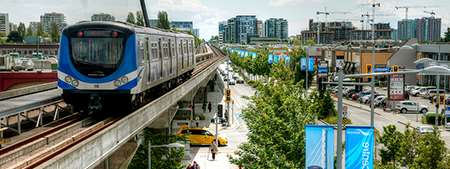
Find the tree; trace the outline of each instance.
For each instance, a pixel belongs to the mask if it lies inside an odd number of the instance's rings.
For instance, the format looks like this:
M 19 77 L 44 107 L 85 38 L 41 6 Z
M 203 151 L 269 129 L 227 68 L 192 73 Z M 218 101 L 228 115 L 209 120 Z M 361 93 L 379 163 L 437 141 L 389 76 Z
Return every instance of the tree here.
M 158 14 L 158 22 L 157 27 L 161 29 L 164 29 L 169 30 L 170 28 L 170 23 L 168 19 L 168 15 L 167 12 L 163 11 L 159 11 Z
M 42 36 L 42 37 L 46 36 L 46 32 L 45 34 L 42 23 L 40 23 L 37 25 L 37 29 L 36 34 L 38 36 Z
M 126 22 L 127 22 L 131 24 L 136 24 L 136 20 L 134 14 L 131 12 L 129 12 L 127 18 Z
M 8 36 L 7 41 L 8 42 L 17 43 L 21 43 L 23 42 L 23 38 L 18 31 L 11 31 Z
M 137 11 L 136 14 L 136 25 L 142 26 L 146 26 L 145 25 L 143 14 L 141 11 Z
M 140 145 L 129 166 L 127 167 L 130 169 L 135 169 L 148 168 L 148 143 L 151 142 L 151 145 L 161 145 L 173 143 L 179 140 L 185 138 L 179 138 L 175 136 L 169 136 L 148 128 L 145 128 L 143 134 L 144 132 L 144 137 L 143 144 Z M 180 169 L 184 168 L 182 162 L 184 155 L 184 150 L 182 147 L 181 149 L 167 148 L 164 147 L 158 148 L 155 147 L 150 149 L 152 150 L 151 156 L 152 168 L 157 168 L 157 169 L 161 168 L 168 169 Z M 166 160 L 162 160 L 164 155 L 165 158 L 166 156 Z
M 34 34 L 32 29 L 31 26 L 31 24 L 26 30 L 26 36 L 33 36 L 33 34 Z
M 19 33 L 21 37 L 25 37 L 26 33 L 26 29 L 25 24 L 21 22 L 20 24 L 19 22 L 19 25 L 17 29 L 17 30 Z
M 383 134 L 379 141 L 381 143 L 384 145 L 384 148 L 380 150 L 380 155 L 382 158 L 382 164 L 387 165 L 385 164 L 389 164 L 395 167 L 399 165 L 398 164 L 402 158 L 401 149 L 401 143 L 404 137 L 403 134 L 398 131 L 394 125 L 384 126 L 383 129 L 384 133 Z
M 421 137 L 419 137 L 418 141 L 418 145 L 416 148 L 416 152 L 417 156 L 414 160 L 413 165 L 412 167 L 416 168 L 429 169 L 433 169 L 438 168 L 440 161 L 441 163 L 446 155 L 447 151 L 447 150 L 445 146 L 445 142 L 441 139 L 440 134 L 437 128 L 435 128 L 433 132 L 434 133 L 425 134 Z
M 304 128 L 306 124 L 313 122 L 313 119 L 315 110 L 310 109 L 310 105 L 315 104 L 309 99 L 303 97 L 304 90 L 299 83 L 295 83 L 291 80 L 287 81 L 280 80 L 276 82 L 271 81 L 266 85 L 260 85 L 258 88 L 258 95 L 251 98 L 252 102 L 247 109 L 243 110 L 242 116 L 249 128 L 248 138 L 248 142 L 241 144 L 237 153 L 238 157 L 230 157 L 232 163 L 242 166 L 247 169 L 266 168 L 304 168 L 305 162 L 305 137 Z
M 59 29 L 58 25 L 54 22 L 52 22 L 51 25 L 50 35 L 52 42 L 56 43 L 59 42 L 60 35 L 59 30 Z
M 450 42 L 450 27 L 448 30 L 447 28 L 447 33 L 446 31 L 443 39 L 444 42 Z

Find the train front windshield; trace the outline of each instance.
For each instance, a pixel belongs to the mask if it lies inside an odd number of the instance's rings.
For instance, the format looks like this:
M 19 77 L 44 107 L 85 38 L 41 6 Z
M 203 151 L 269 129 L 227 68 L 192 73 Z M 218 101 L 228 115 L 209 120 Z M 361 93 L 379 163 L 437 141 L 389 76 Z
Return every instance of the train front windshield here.
M 120 37 L 98 36 L 104 34 L 114 34 L 110 32 L 101 32 L 97 31 L 94 36 L 89 34 L 94 34 L 94 32 L 90 31 L 85 31 L 83 32 L 79 32 L 76 37 L 72 37 L 70 41 L 71 45 L 71 55 L 74 66 L 83 74 L 92 77 L 103 77 L 111 74 L 120 66 L 120 62 L 122 58 L 123 54 L 124 46 L 124 37 Z

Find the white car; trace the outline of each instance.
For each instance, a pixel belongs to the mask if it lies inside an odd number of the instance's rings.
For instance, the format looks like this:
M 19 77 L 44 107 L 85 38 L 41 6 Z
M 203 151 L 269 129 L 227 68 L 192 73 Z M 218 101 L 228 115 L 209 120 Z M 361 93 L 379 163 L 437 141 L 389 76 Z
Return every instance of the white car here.
M 428 112 L 428 107 L 424 105 L 418 105 L 416 102 L 412 101 L 400 101 L 394 108 L 402 113 L 413 112 L 424 113 Z
M 228 84 L 231 85 L 235 85 L 236 84 L 236 80 L 232 78 L 231 77 L 228 81 Z
M 417 129 L 420 134 L 431 133 L 434 131 L 433 127 L 429 126 L 419 126 Z

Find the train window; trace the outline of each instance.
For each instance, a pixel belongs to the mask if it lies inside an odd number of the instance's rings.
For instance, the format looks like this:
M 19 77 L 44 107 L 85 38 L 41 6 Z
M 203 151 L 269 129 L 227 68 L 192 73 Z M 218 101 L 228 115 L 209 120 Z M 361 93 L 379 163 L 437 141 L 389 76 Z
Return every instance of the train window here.
M 158 57 L 158 49 L 157 45 L 158 47 L 157 43 L 151 43 L 151 54 L 153 59 L 159 58 Z
M 72 50 L 72 56 L 76 64 L 84 65 L 87 67 L 94 65 L 99 66 L 101 65 L 102 67 L 111 69 L 115 68 L 119 66 L 119 62 L 122 56 L 123 48 L 123 38 L 71 38 Z

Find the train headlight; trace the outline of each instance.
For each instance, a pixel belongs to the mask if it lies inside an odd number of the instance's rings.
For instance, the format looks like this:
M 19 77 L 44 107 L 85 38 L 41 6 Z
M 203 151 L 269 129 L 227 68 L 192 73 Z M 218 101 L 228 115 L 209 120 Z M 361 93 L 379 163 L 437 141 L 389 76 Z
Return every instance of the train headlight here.
M 127 83 L 128 83 L 129 80 L 128 77 L 124 76 L 114 81 L 114 86 L 119 87 Z
M 70 76 L 66 76 L 64 79 L 65 82 L 75 87 L 78 87 L 79 83 L 79 81 Z

